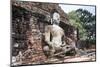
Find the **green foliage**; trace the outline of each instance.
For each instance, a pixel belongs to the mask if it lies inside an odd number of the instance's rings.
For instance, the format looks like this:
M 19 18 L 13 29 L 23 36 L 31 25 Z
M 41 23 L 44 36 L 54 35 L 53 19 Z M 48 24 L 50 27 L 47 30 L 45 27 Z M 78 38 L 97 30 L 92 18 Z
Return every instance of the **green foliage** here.
M 89 11 L 81 9 L 77 9 L 79 10 L 76 10 L 76 12 L 84 28 L 85 29 L 86 29 L 87 34 L 88 32 L 87 36 L 87 39 L 90 40 L 95 40 L 96 38 L 96 26 L 95 28 L 96 24 L 96 16 L 89 12 Z
M 90 41 L 95 42 L 96 38 L 96 31 L 95 33 L 96 27 L 95 28 L 96 24 L 96 22 L 95 24 L 96 20 L 95 15 L 94 15 L 88 11 L 87 10 L 79 9 L 75 11 L 72 11 L 68 13 L 69 21 L 71 24 L 72 25 L 79 29 L 79 36 L 81 40 L 86 40 Z
M 68 12 L 69 20 L 69 21 L 71 24 L 72 25 L 79 29 L 79 36 L 81 40 L 85 40 L 86 38 L 86 34 L 87 36 L 86 31 L 83 27 L 79 18 L 76 12 L 77 11 L 73 11 L 69 13 Z

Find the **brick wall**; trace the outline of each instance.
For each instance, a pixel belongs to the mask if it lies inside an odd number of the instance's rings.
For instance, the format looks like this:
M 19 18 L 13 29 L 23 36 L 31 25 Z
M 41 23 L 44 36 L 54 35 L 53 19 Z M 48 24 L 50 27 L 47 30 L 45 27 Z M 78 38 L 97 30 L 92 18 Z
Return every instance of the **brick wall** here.
M 18 1 L 14 1 L 14 0 L 12 2 L 12 21 L 11 25 L 12 29 L 11 35 L 12 41 L 12 56 L 17 56 L 20 50 L 22 52 L 23 56 L 24 57 L 19 59 L 23 59 L 21 61 L 22 64 L 39 63 L 43 63 L 46 59 L 46 57 L 43 52 L 42 47 L 43 43 L 42 41 L 43 37 L 44 29 L 46 25 L 50 24 L 49 19 L 51 18 L 47 17 L 50 15 L 50 11 L 55 8 L 56 9 L 57 9 L 61 16 L 61 22 L 60 26 L 65 30 L 66 37 L 70 38 L 71 39 L 75 42 L 78 39 L 74 39 L 77 37 L 74 37 L 74 32 L 75 28 L 69 24 L 68 19 L 66 15 L 62 9 L 58 6 L 58 4 L 42 3 L 25 2 L 21 1 L 22 2 Z M 17 42 L 18 46 L 19 47 L 14 47 L 14 44 L 15 46 Z M 18 62 L 20 62 L 19 60 Z

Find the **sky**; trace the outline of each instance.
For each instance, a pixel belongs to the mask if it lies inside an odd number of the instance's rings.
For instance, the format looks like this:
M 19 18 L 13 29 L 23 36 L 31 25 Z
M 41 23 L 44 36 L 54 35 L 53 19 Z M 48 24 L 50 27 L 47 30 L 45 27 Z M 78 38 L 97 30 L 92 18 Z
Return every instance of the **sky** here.
M 59 5 L 64 11 L 65 12 L 67 13 L 72 11 L 75 10 L 79 9 L 79 8 L 87 10 L 94 15 L 95 15 L 95 6 L 89 6 L 77 5 L 71 5 L 59 4 Z

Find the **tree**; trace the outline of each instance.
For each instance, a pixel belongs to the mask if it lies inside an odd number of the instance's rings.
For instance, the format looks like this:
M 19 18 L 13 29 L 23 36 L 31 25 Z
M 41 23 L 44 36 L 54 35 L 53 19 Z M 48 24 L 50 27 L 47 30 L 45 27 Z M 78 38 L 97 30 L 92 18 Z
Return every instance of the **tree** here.
M 81 22 L 81 23 L 84 28 L 85 29 L 86 29 L 87 34 L 88 32 L 87 36 L 87 40 L 92 41 L 94 41 L 95 44 L 96 34 L 96 16 L 89 12 L 89 11 L 81 9 L 77 9 L 79 10 L 76 10 L 76 12 Z
M 76 12 L 77 11 L 73 11 L 68 13 L 69 21 L 71 24 L 72 25 L 79 29 L 79 37 L 81 40 L 85 40 L 86 39 L 86 35 L 87 35 L 86 31 L 83 27 L 79 17 L 78 16 Z
M 96 16 L 89 12 L 89 11 L 81 9 L 77 9 L 76 11 L 72 11 L 68 13 L 69 19 L 69 21 L 71 24 L 79 29 L 79 35 L 81 40 L 88 40 L 93 42 L 93 40 L 95 44 L 96 34 L 96 22 L 95 24 L 96 20 L 95 16 L 96 18 Z

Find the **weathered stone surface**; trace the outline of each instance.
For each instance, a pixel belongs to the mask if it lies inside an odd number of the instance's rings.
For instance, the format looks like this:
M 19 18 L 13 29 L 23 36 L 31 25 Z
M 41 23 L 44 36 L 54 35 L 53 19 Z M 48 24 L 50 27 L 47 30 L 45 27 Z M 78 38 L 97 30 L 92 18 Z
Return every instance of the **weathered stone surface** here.
M 61 21 L 65 23 L 69 24 L 67 15 L 61 8 L 56 2 L 56 4 L 52 3 L 53 4 L 49 3 L 35 2 L 29 2 L 25 1 L 27 2 L 23 1 L 19 2 L 21 1 L 13 1 L 12 4 L 18 6 L 22 7 L 30 11 L 39 13 L 45 15 L 50 15 L 50 12 L 54 9 L 56 9 L 59 13 L 61 16 Z
M 24 1 L 17 1 L 13 0 L 12 3 L 12 33 L 11 31 L 12 37 L 12 42 L 13 40 L 12 46 L 14 46 L 14 44 L 18 43 L 21 46 L 16 48 L 14 47 L 13 48 L 12 53 L 17 53 L 13 55 L 16 56 L 14 57 L 19 56 L 19 52 L 23 53 L 22 54 L 22 58 L 20 58 L 22 64 L 33 64 L 37 63 L 40 64 L 44 63 L 47 58 L 44 53 L 42 48 L 43 46 L 43 41 L 42 43 L 43 37 L 45 26 L 49 24 L 50 22 L 49 23 L 50 17 L 50 13 L 52 10 L 53 9 L 57 9 L 61 16 L 61 23 L 60 25 L 65 31 L 66 36 L 70 36 L 68 37 L 72 40 L 70 41 L 75 41 L 72 36 L 73 35 L 74 37 L 73 31 L 74 33 L 74 27 L 70 26 L 68 22 L 66 21 L 68 21 L 67 16 L 64 12 L 58 5 L 58 4 L 45 3 L 41 3 Z

